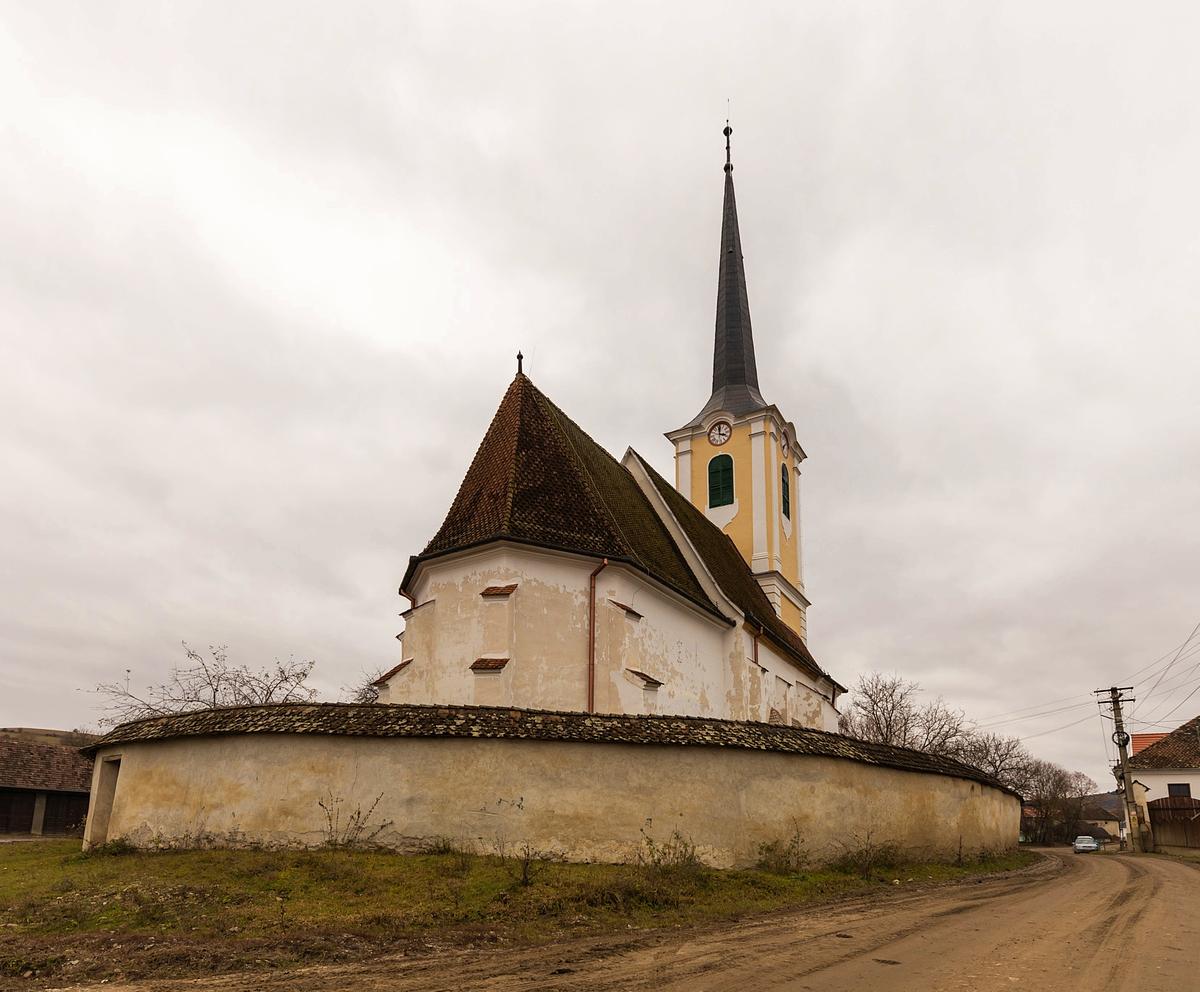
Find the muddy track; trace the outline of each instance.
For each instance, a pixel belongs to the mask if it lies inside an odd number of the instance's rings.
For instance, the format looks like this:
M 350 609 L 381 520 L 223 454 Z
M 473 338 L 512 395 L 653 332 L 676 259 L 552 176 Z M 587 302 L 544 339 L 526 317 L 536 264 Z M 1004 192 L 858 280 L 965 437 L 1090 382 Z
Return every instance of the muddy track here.
M 231 992 L 248 988 L 268 992 L 433 992 L 437 990 L 592 992 L 715 992 L 719 990 L 811 990 L 815 992 L 885 989 L 889 992 L 990 992 L 1025 987 L 1044 992 L 1182 992 L 1195 987 L 1200 968 L 1200 871 L 1166 859 L 1077 855 L 1052 851 L 1043 862 L 1023 872 L 961 884 L 852 899 L 799 912 L 779 913 L 725 926 L 571 939 L 548 946 L 447 952 L 419 959 L 392 957 L 346 966 L 325 966 L 288 972 L 153 983 L 162 992 Z M 148 986 L 107 986 L 103 989 L 145 992 Z

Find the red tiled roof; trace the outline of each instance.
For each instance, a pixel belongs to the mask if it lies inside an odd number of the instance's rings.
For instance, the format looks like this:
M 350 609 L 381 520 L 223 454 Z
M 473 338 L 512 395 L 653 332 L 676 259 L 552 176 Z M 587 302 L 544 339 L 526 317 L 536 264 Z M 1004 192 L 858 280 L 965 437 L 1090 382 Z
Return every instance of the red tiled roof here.
M 505 597 L 511 595 L 517 588 L 517 583 L 498 586 L 488 586 L 479 594 L 483 597 Z
M 1130 758 L 1130 766 L 1134 769 L 1187 769 L 1200 768 L 1200 716 L 1197 716 Z
M 370 684 L 373 686 L 381 686 L 405 668 L 411 663 L 412 659 L 408 659 L 398 664 L 386 672 Z
M 1168 736 L 1167 732 L 1161 733 L 1136 733 L 1132 734 L 1132 747 L 1131 754 L 1137 754 L 1146 748 L 1154 744 Z
M 75 748 L 10 739 L 0 739 L 0 787 L 17 789 L 68 792 L 90 792 L 92 772 L 92 759 L 85 757 Z
M 479 658 L 469 667 L 473 671 L 498 671 L 503 669 L 509 662 L 509 658 Z

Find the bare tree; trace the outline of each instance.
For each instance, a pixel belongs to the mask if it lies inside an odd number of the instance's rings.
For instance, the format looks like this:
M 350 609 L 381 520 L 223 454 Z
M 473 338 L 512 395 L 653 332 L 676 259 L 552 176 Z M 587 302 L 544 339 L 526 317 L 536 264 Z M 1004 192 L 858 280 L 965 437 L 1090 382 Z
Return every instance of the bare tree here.
M 965 735 L 952 756 L 983 771 L 1024 797 L 1028 793 L 1031 774 L 1031 764 L 1035 760 L 1028 752 L 1019 738 L 990 733 L 970 732 Z
M 309 661 L 289 659 L 261 669 L 229 663 L 225 646 L 210 646 L 207 658 L 183 641 L 187 663 L 174 666 L 164 682 L 138 690 L 132 688 L 129 669 L 123 682 L 101 683 L 95 691 L 104 698 L 104 713 L 99 722 L 107 727 L 133 720 L 216 707 L 272 704 L 312 701 L 317 691 L 306 683 L 316 663 Z
M 1054 763 L 1035 758 L 1030 764 L 1026 802 L 1036 813 L 1037 822 L 1033 830 L 1035 840 L 1042 843 L 1068 839 L 1075 833 L 1085 800 L 1096 789 L 1096 783 L 1083 773 L 1070 771 Z
M 912 748 L 938 754 L 954 754 L 968 730 L 964 714 L 947 706 L 940 697 L 922 706 L 919 702 L 920 685 L 897 676 L 872 673 L 860 677 L 851 697 L 851 706 L 839 717 L 839 729 L 846 735 L 872 742 Z
M 378 701 L 379 693 L 378 681 L 384 673 L 384 669 L 377 667 L 373 669 L 363 671 L 356 682 L 348 686 L 342 686 L 340 692 L 347 702 L 362 704 L 370 704 Z

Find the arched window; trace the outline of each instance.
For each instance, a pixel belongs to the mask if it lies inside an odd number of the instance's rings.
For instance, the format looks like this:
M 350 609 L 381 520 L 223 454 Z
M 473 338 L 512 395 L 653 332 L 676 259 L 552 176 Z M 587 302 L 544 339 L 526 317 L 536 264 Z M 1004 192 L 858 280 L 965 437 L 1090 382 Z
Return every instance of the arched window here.
M 784 517 L 790 519 L 790 485 L 788 468 L 785 464 L 781 469 L 781 496 L 782 512 Z
M 719 454 L 710 460 L 708 468 L 709 490 L 709 508 L 730 505 L 734 502 L 733 460 L 729 454 Z

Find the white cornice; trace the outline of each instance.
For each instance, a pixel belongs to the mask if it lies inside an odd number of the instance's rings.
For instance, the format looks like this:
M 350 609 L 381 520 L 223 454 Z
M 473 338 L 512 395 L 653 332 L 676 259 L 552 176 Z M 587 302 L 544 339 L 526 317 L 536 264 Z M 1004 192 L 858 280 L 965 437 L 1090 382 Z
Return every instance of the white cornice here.
M 710 413 L 698 424 L 684 427 L 668 432 L 664 436 L 674 444 L 680 441 L 706 435 L 711 426 L 718 421 L 725 421 L 736 426 L 766 417 L 772 420 L 779 430 L 785 432 L 797 463 L 804 460 L 807 456 L 798 440 L 795 425 L 785 419 L 774 403 L 765 407 L 737 416 L 725 410 L 720 410 Z
M 810 600 L 781 572 L 774 570 L 754 572 L 754 576 L 760 583 L 764 580 L 771 580 L 777 582 L 783 592 L 793 604 L 805 609 L 811 606 Z

